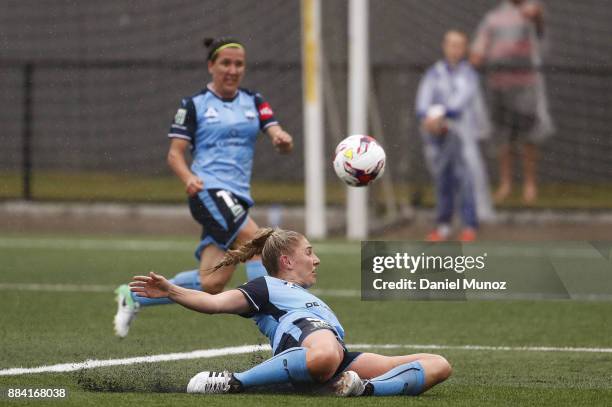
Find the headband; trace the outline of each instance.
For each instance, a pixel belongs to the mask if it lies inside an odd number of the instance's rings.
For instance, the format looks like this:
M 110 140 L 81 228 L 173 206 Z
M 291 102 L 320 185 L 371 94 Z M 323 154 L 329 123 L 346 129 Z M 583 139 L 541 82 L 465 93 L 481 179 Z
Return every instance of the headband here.
M 243 45 L 239 43 L 233 42 L 232 43 L 228 43 L 223 45 L 219 47 L 211 54 L 209 59 L 212 60 L 221 50 L 232 47 L 235 48 L 244 49 Z

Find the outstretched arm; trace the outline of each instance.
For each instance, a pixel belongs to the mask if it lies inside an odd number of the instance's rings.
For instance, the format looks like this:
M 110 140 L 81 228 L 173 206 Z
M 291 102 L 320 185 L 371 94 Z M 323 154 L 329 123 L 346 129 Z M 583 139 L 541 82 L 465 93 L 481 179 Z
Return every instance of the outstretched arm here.
M 265 133 L 269 136 L 274 146 L 278 152 L 283 153 L 290 153 L 293 148 L 293 140 L 291 135 L 282 129 L 281 125 L 275 124 L 265 129 Z
M 179 304 L 192 310 L 208 314 L 224 313 L 235 314 L 240 314 L 250 312 L 251 308 L 245 297 L 240 291 L 235 289 L 227 291 L 214 295 L 200 291 L 187 289 L 170 283 L 166 278 L 151 271 L 148 276 L 135 276 L 130 284 L 131 291 L 142 297 L 153 298 L 162 298 L 166 297 Z

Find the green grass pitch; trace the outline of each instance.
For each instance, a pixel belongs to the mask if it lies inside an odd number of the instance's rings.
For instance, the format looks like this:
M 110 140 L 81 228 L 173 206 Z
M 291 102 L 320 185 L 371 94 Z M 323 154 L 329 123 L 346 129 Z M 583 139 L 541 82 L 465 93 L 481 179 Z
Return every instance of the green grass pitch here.
M 94 405 L 98 407 L 125 405 L 265 405 L 384 405 L 486 406 L 509 405 L 612 405 L 612 353 L 600 351 L 586 352 L 536 351 L 518 350 L 517 347 L 555 347 L 612 348 L 612 302 L 567 301 L 362 302 L 357 296 L 327 295 L 321 296 L 333 308 L 346 329 L 347 343 L 423 345 L 438 344 L 450 349 L 378 349 L 373 351 L 387 354 L 426 351 L 443 354 L 454 365 L 453 377 L 420 397 L 342 399 L 284 392 L 210 396 L 184 394 L 184 389 L 189 378 L 198 371 L 220 369 L 243 370 L 268 357 L 266 352 L 212 358 L 106 367 L 69 372 L 0 376 L 0 388 L 67 388 L 70 396 L 63 400 L 0 400 L 0 405 Z M 135 246 L 126 238 L 79 238 L 72 236 L 0 236 L 0 368 L 33 367 L 97 359 L 101 360 L 192 351 L 266 342 L 249 320 L 234 316 L 206 316 L 175 306 L 148 308 L 139 314 L 128 337 L 122 341 L 113 336 L 111 323 L 115 308 L 111 287 L 126 281 L 132 275 L 154 270 L 168 276 L 196 266 L 192 254 L 194 241 L 186 239 L 135 238 Z M 317 288 L 325 290 L 359 290 L 359 245 L 331 241 L 314 244 L 322 261 Z M 508 346 L 510 350 L 482 350 L 459 348 L 463 345 Z M 241 267 L 230 285 L 239 285 L 245 277 Z

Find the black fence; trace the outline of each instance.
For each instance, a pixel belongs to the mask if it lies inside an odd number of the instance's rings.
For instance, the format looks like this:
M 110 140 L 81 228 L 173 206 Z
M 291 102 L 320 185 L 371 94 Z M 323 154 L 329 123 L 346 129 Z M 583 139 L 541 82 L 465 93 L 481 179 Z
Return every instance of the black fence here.
M 205 85 L 206 78 L 201 61 L 126 60 L 84 61 L 43 59 L 39 60 L 0 60 L 3 82 L 2 111 L 0 115 L 2 146 L 0 172 L 19 174 L 21 186 L 19 194 L 14 190 L 2 197 L 30 199 L 38 198 L 31 182 L 35 174 L 47 172 L 64 173 L 85 172 L 146 175 L 152 177 L 169 175 L 165 162 L 167 128 L 181 97 L 194 93 Z M 540 174 L 541 182 L 608 183 L 612 178 L 612 139 L 610 132 L 612 128 L 612 66 L 552 66 L 542 67 L 547 85 L 551 111 L 557 130 L 555 136 L 543 147 Z M 375 64 L 373 68 L 373 81 L 384 133 L 384 140 L 389 156 L 389 172 L 397 184 L 418 182 L 427 177 L 413 115 L 414 97 L 418 82 L 426 64 Z M 261 89 L 276 111 L 283 124 L 296 138 L 296 152 L 289 158 L 278 160 L 264 137 L 257 148 L 254 173 L 257 180 L 275 182 L 300 182 L 303 178 L 301 69 L 298 64 L 265 62 L 250 66 L 246 86 Z M 345 135 L 334 134 L 329 114 L 337 113 L 336 122 L 346 123 L 346 64 L 333 64 L 328 87 L 333 89 L 335 109 L 327 109 L 326 148 L 330 156 L 336 141 Z M 490 170 L 495 175 L 495 152 L 485 145 L 483 149 L 488 158 Z M 332 179 L 331 165 L 327 175 Z

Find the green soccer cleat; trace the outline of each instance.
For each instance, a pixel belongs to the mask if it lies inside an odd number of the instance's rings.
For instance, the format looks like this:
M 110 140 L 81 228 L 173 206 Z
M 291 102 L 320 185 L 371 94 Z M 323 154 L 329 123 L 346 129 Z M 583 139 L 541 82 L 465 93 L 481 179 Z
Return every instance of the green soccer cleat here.
M 117 296 L 116 299 L 118 306 L 117 312 L 114 318 L 114 330 L 116 335 L 121 338 L 126 337 L 129 331 L 130 325 L 134 319 L 139 309 L 140 305 L 139 303 L 134 301 L 133 299 L 128 285 L 125 284 L 120 286 L 114 291 Z

